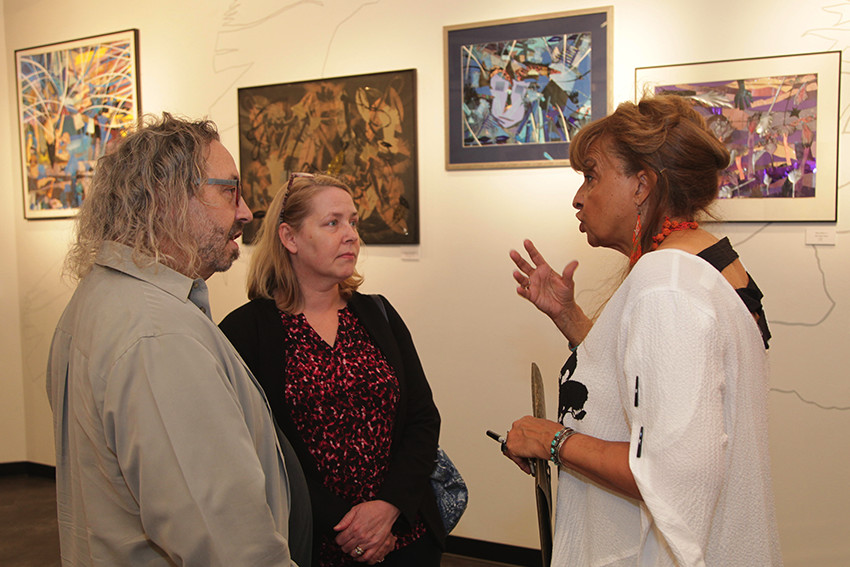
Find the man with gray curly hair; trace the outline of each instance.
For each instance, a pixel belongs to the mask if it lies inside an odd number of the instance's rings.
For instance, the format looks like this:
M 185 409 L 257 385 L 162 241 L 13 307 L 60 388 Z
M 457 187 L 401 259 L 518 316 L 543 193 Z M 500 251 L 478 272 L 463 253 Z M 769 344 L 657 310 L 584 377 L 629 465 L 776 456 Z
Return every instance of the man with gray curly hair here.
M 309 503 L 304 509 L 303 475 L 285 438 L 279 437 L 264 394 L 235 350 L 211 319 L 206 281 L 215 272 L 227 270 L 240 253 L 236 240 L 253 216 L 241 195 L 238 169 L 210 120 L 190 121 L 167 114 L 149 119 L 100 160 L 77 219 L 76 239 L 66 260 L 66 272 L 79 283 L 55 331 L 48 364 L 47 389 L 54 416 L 58 510 L 62 559 L 64 565 L 187 565 L 210 566 L 310 564 Z

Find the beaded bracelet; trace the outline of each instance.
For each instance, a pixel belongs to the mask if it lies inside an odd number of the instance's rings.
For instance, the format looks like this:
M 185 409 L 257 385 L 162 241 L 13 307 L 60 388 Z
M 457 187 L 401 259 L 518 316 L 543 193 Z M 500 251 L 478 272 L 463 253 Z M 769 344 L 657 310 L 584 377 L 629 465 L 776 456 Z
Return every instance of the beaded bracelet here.
M 556 466 L 560 467 L 561 463 L 560 458 L 560 450 L 566 440 L 576 433 L 571 427 L 565 427 L 556 433 L 550 445 L 550 459 Z

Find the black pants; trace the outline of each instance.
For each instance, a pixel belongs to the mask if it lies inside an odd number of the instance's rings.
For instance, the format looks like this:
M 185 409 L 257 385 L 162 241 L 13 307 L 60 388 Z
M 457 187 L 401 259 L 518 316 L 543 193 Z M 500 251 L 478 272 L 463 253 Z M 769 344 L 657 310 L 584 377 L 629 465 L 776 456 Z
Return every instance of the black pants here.
M 439 567 L 441 559 L 442 551 L 436 540 L 430 532 L 427 530 L 420 538 L 409 545 L 388 554 L 383 562 L 376 564 L 379 567 Z

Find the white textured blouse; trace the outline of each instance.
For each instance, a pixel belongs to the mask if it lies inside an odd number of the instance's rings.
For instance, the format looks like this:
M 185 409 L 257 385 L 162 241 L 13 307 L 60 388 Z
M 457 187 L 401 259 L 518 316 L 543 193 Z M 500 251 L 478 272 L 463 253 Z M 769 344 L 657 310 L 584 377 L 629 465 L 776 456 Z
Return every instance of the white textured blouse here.
M 609 441 L 629 441 L 629 465 L 644 501 L 639 502 L 620 496 L 569 470 L 559 472 L 553 566 L 658 566 L 781 565 L 771 483 L 767 431 L 768 360 L 761 335 L 752 316 L 728 281 L 705 260 L 676 249 L 664 249 L 643 256 L 608 303 L 584 341 L 565 366 L 560 381 L 562 422 L 580 432 Z

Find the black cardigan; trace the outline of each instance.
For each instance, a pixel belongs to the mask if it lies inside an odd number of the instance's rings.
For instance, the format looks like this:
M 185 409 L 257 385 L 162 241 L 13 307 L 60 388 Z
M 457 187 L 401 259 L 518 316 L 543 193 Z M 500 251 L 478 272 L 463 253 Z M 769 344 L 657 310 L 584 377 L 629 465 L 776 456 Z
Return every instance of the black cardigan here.
M 390 465 L 384 483 L 376 497 L 395 505 L 401 513 L 397 522 L 412 523 L 418 512 L 442 548 L 446 535 L 428 477 L 434 468 L 439 435 L 440 418 L 409 331 L 399 315 L 384 297 L 378 296 L 386 308 L 384 315 L 372 296 L 355 293 L 347 304 L 350 310 L 363 324 L 371 337 L 395 371 L 399 381 L 400 397 L 392 437 Z M 279 312 L 273 300 L 255 299 L 233 311 L 220 323 L 220 327 L 242 357 L 265 391 L 275 418 L 297 453 L 307 479 L 313 510 L 314 534 L 335 533 L 332 529 L 350 509 L 351 505 L 325 488 L 314 459 L 303 442 L 284 404 L 285 350 L 285 333 Z

